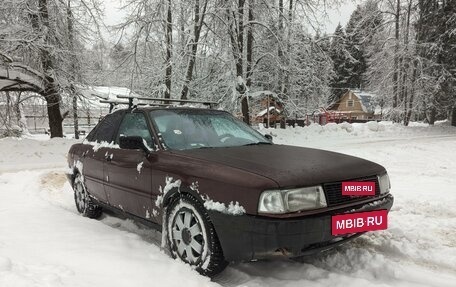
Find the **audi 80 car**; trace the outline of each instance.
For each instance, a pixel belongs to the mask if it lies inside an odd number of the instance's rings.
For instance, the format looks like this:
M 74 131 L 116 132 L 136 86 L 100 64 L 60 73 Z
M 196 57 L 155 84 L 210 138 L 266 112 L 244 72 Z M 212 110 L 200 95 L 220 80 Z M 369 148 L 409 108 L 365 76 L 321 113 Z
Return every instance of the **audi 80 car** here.
M 104 209 L 114 211 L 160 230 L 171 255 L 189 264 L 202 274 L 212 276 L 221 272 L 229 262 L 257 260 L 279 255 L 297 259 L 312 253 L 328 249 L 354 238 L 367 231 L 386 227 L 387 214 L 393 203 L 387 171 L 380 165 L 357 157 L 316 149 L 274 144 L 270 137 L 266 137 L 225 111 L 184 107 L 146 107 L 120 109 L 105 116 L 83 141 L 72 146 L 68 155 L 68 162 L 71 172 L 67 175 L 72 186 L 77 210 L 86 217 L 98 218 Z M 367 196 L 355 194 L 345 195 L 344 191 L 368 191 L 373 193 Z

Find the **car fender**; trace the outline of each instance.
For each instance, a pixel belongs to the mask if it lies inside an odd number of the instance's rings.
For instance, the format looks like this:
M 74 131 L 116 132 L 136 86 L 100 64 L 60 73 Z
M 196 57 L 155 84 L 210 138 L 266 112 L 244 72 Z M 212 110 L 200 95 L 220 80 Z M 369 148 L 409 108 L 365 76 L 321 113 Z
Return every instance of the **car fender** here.
M 179 187 L 179 188 L 175 187 L 170 190 L 164 195 L 163 202 L 163 206 L 165 207 L 167 206 L 182 193 L 188 194 L 195 198 L 195 199 L 203 205 L 204 205 L 204 201 L 200 193 L 190 187 L 190 186 L 184 184 Z

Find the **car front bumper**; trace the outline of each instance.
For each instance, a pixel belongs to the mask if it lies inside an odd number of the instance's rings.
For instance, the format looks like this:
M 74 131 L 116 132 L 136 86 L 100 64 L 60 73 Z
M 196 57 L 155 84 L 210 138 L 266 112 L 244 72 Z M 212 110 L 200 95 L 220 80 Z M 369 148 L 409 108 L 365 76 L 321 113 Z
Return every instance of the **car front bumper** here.
M 211 218 L 223 250 L 226 261 L 247 261 L 267 258 L 279 254 L 292 258 L 306 255 L 331 248 L 347 241 L 353 239 L 363 233 L 352 234 L 347 236 L 333 236 L 331 233 L 331 216 L 337 214 L 349 213 L 378 210 L 390 210 L 393 204 L 394 198 L 389 194 L 383 198 L 366 204 L 350 206 L 349 208 L 335 210 L 320 214 L 304 216 L 296 218 L 283 219 L 249 215 L 233 216 L 214 211 L 209 212 Z
M 65 173 L 66 176 L 68 181 L 73 188 L 74 179 L 74 175 L 71 173 Z

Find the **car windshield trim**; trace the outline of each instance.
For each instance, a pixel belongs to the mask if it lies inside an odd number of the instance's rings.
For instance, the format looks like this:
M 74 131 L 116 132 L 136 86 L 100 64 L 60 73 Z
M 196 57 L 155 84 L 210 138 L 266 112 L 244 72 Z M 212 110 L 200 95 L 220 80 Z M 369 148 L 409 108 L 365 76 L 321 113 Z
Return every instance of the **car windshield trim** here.
M 148 112 L 155 129 L 160 136 L 160 140 L 162 144 L 166 149 L 175 150 L 184 150 L 204 148 L 234 147 L 252 145 L 271 144 L 263 135 L 229 113 L 223 111 L 191 109 L 159 109 Z

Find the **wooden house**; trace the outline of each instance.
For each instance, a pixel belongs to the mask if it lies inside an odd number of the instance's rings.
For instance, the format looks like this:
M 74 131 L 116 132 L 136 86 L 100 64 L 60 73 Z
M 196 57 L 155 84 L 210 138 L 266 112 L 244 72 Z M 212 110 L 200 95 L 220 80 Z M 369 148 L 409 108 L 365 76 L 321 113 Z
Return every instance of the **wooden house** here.
M 268 123 L 266 122 L 273 123 L 280 122 L 284 117 L 284 105 L 280 98 L 274 93 L 269 91 L 263 91 L 259 92 L 255 92 L 250 95 L 253 118 L 253 123 Z
M 332 113 L 342 120 L 352 120 L 363 121 L 376 120 L 381 118 L 381 116 L 376 114 L 375 113 L 374 94 L 357 90 L 349 90 L 339 98 L 340 99 L 333 103 L 327 108 L 328 112 Z

